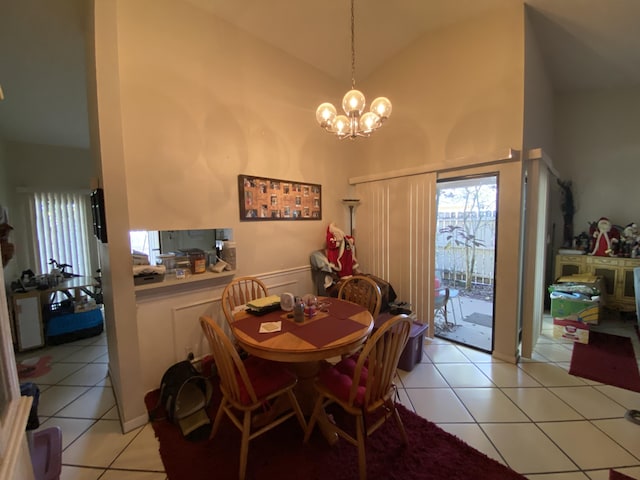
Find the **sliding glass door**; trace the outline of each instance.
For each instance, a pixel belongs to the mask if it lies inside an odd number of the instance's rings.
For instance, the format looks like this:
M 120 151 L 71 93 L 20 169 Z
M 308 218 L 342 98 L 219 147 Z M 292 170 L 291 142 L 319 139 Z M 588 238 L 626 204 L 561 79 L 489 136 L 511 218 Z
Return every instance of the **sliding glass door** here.
M 495 253 L 497 226 L 497 175 L 489 175 L 437 181 L 437 205 L 435 255 L 435 335 L 459 343 L 488 352 L 493 350 L 495 272 Z

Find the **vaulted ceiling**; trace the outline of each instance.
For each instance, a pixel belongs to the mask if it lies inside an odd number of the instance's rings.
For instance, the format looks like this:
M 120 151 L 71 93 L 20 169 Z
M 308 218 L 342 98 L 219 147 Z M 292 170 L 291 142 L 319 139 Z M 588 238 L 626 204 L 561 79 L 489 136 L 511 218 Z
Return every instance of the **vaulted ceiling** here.
M 559 91 L 594 88 L 640 87 L 640 35 L 637 26 L 640 20 L 640 0 L 454 0 L 356 0 L 356 60 L 357 76 L 360 81 L 389 58 L 432 29 L 439 28 L 485 11 L 524 1 L 528 6 L 532 23 L 555 88 Z M 89 144 L 85 87 L 84 17 L 87 0 L 22 0 L 3 2 L 0 17 L 0 82 L 6 99 L 0 102 L 0 139 L 86 148 Z M 350 80 L 350 8 L 348 0 L 328 0 L 321 2 L 293 0 L 181 0 L 190 5 L 210 12 L 303 61 L 313 65 L 337 79 Z

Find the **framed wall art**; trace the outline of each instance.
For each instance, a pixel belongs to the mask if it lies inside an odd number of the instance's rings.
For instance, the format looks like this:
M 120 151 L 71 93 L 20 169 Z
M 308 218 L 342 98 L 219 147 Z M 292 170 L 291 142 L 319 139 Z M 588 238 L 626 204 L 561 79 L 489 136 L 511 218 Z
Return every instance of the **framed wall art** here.
M 322 220 L 321 185 L 305 183 L 294 181 L 243 175 L 238 175 L 239 208 L 241 221 L 292 220 Z

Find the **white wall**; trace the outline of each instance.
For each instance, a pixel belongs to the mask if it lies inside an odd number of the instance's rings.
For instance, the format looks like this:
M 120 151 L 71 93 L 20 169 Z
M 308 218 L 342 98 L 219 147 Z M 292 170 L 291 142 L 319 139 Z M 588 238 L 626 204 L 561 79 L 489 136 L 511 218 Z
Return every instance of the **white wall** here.
M 363 155 L 358 156 L 360 161 L 349 170 L 352 175 L 383 172 L 393 169 L 428 165 L 453 166 L 463 159 L 464 163 L 473 163 L 475 157 L 486 159 L 489 154 L 507 151 L 510 147 L 520 151 L 522 145 L 524 45 L 522 5 L 488 12 L 474 18 L 425 35 L 382 67 L 363 87 L 364 93 L 372 98 L 380 93 L 388 96 L 393 104 L 394 112 L 382 129 L 362 145 Z
M 96 110 L 92 112 L 92 133 L 97 146 L 105 195 L 109 241 L 101 250 L 105 283 L 105 309 L 112 376 L 124 425 L 144 414 L 140 342 L 142 332 L 138 329 L 127 236 L 130 229 L 184 229 L 233 228 L 238 260 L 237 275 L 256 274 L 309 266 L 309 254 L 324 245 L 326 225 L 332 220 L 343 226 L 348 220 L 347 211 L 340 201 L 348 192 L 347 178 L 340 173 L 349 155 L 344 143 L 323 133 L 315 124 L 315 109 L 334 84 L 315 69 L 262 44 L 202 10 L 179 1 L 98 1 L 95 6 L 95 77 Z M 323 221 L 239 222 L 237 179 L 238 173 L 322 184 Z
M 118 47 L 123 140 L 131 227 L 145 229 L 190 229 L 224 227 L 233 228 L 238 251 L 238 268 L 242 273 L 307 264 L 309 252 L 322 246 L 326 224 L 331 218 L 342 224 L 346 211 L 338 200 L 346 195 L 346 181 L 341 172 L 346 156 L 344 145 L 323 133 L 315 124 L 315 110 L 331 83 L 311 67 L 257 41 L 210 14 L 184 2 L 137 1 L 118 3 Z M 237 174 L 245 174 L 323 184 L 323 222 L 239 222 Z
M 553 102 L 553 88 L 533 29 L 529 17 L 525 15 L 525 47 L 524 54 L 525 64 L 524 87 L 524 107 L 523 150 L 538 148 L 544 150 L 549 157 L 553 159 L 553 113 L 554 109 Z
M 89 150 L 80 148 L 33 144 L 16 142 L 6 142 L 7 170 L 12 187 L 47 188 L 60 190 L 69 188 L 90 189 L 90 181 L 96 174 L 92 164 Z
M 614 224 L 625 225 L 631 222 L 640 223 L 640 214 L 637 203 L 638 163 L 640 156 L 640 138 L 638 134 L 640 122 L 640 87 L 631 89 L 604 90 L 557 94 L 556 99 L 555 142 L 557 152 L 555 164 L 564 178 L 572 181 L 576 210 L 574 221 L 574 235 L 588 230 L 587 222 L 596 221 L 603 216 L 608 217 Z
M 11 195 L 12 189 L 8 173 L 8 161 L 6 153 L 6 142 L 0 139 L 0 207 L 5 208 L 8 214 L 10 223 L 13 227 L 14 218 L 18 220 L 14 207 L 13 199 Z M 4 278 L 5 284 L 10 285 L 11 281 L 20 271 L 17 266 L 16 255 L 4 268 Z M 15 245 L 16 234 L 12 232 L 9 237 L 11 242 Z
M 38 191 L 89 190 L 92 178 L 96 176 L 89 150 L 80 148 L 35 144 L 7 141 L 4 144 L 4 162 L 0 157 L 0 165 L 4 167 L 3 181 L 0 185 L 1 198 L 6 198 L 12 224 L 15 230 L 12 235 L 16 250 L 14 260 L 8 264 L 5 273 L 5 279 L 9 285 L 24 270 L 30 269 L 37 273 L 41 273 L 35 261 L 31 247 L 35 238 L 29 228 L 26 192 Z M 91 262 L 98 269 L 98 261 L 93 247 Z
M 361 146 L 359 161 L 348 169 L 354 174 L 353 182 L 359 184 L 376 179 L 388 196 L 388 215 L 370 215 L 378 207 L 365 205 L 358 207 L 365 217 L 356 215 L 357 230 L 384 235 L 385 247 L 403 244 L 402 248 L 388 249 L 363 244 L 371 235 L 360 237 L 358 248 L 364 259 L 371 257 L 374 269 L 362 264 L 363 270 L 382 276 L 391 275 L 398 298 L 412 301 L 414 311 L 422 313 L 425 323 L 431 310 L 426 292 L 431 292 L 427 254 L 430 237 L 428 214 L 412 196 L 399 191 L 404 183 L 394 177 L 435 171 L 438 179 L 457 176 L 500 172 L 499 252 L 497 257 L 495 355 L 507 361 L 515 361 L 517 354 L 518 288 L 520 279 L 519 254 L 521 187 L 521 166 L 519 162 L 475 168 L 475 164 L 498 160 L 510 149 L 521 150 L 523 142 L 524 21 L 522 5 L 491 12 L 426 35 L 382 67 L 362 90 L 373 98 L 384 93 L 394 104 L 394 112 L 387 123 Z M 420 252 L 421 258 L 415 258 L 416 247 L 426 245 L 427 249 Z M 358 185 L 358 191 L 365 193 L 370 187 Z M 408 216 L 411 221 L 398 221 Z

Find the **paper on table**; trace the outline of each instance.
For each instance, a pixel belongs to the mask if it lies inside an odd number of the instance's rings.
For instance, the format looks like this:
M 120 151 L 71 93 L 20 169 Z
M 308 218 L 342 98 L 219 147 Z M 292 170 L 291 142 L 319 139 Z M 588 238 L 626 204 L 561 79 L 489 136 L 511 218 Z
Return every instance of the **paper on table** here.
M 281 331 L 281 321 L 276 321 L 274 322 L 265 322 L 260 324 L 259 334 L 260 333 L 272 333 L 276 332 Z

